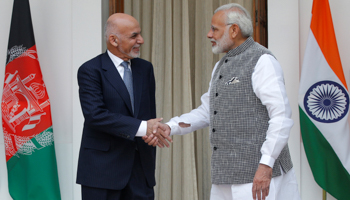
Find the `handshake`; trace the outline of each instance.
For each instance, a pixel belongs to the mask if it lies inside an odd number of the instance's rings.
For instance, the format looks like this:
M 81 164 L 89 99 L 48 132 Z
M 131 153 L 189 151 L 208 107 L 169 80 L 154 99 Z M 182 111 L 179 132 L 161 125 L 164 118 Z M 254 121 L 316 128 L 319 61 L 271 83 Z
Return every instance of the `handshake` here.
M 161 123 L 162 119 L 163 118 L 156 118 L 147 121 L 147 131 L 146 135 L 141 138 L 149 145 L 154 147 L 157 146 L 161 148 L 165 147 L 163 146 L 169 147 L 169 143 L 168 142 L 172 143 L 172 139 L 170 138 L 170 134 L 171 130 L 169 126 L 165 124 Z

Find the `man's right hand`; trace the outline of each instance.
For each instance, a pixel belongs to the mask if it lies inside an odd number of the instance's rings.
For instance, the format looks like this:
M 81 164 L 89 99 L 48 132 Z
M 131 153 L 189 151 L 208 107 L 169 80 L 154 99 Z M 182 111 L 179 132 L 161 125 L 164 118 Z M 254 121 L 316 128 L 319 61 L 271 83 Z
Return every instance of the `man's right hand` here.
M 269 193 L 270 184 L 272 177 L 272 168 L 268 166 L 263 164 L 259 164 L 257 171 L 256 171 L 254 179 L 253 178 L 252 195 L 254 200 L 258 199 L 259 200 L 265 200 Z
M 142 138 L 147 144 L 152 146 L 156 146 L 156 145 L 162 148 L 165 146 L 169 147 L 169 146 L 168 142 L 172 143 L 172 139 L 170 137 L 170 128 L 168 125 L 160 123 L 161 120 L 162 122 L 162 118 L 155 118 L 157 119 L 152 119 L 147 121 L 147 131 L 146 136 L 143 136 Z

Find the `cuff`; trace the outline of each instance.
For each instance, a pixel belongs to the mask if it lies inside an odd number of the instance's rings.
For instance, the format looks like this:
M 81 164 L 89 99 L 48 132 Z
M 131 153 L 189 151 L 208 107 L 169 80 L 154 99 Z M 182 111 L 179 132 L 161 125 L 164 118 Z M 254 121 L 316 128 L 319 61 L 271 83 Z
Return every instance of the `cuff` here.
M 142 121 L 136 134 L 135 137 L 142 137 L 146 135 L 147 129 L 147 121 Z
M 266 155 L 262 155 L 260 162 L 262 164 L 264 164 L 270 166 L 272 169 L 275 162 L 275 159 L 273 157 Z
M 179 126 L 178 125 L 176 122 L 166 122 L 168 123 L 164 123 L 166 124 L 170 127 L 171 131 L 170 135 L 174 135 Z

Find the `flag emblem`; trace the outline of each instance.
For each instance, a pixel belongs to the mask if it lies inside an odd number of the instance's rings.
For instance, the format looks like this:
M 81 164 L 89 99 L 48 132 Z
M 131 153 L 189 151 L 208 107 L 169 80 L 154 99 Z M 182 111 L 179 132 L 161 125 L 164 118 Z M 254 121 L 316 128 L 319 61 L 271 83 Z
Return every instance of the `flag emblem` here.
M 13 60 L 18 57 L 21 57 L 28 56 L 33 59 L 35 59 L 37 58 L 33 55 L 31 54 L 36 54 L 36 51 L 34 50 L 29 50 L 25 47 L 22 46 L 24 45 L 18 45 L 20 46 L 15 45 L 10 49 L 8 51 L 8 55 L 9 57 L 8 62 L 7 64 L 11 62 Z
M 308 90 L 305 95 L 304 100 L 304 107 L 308 115 L 313 119 L 319 122 L 326 123 L 331 123 L 336 122 L 340 120 L 348 113 L 349 103 L 349 97 L 346 89 L 339 84 L 333 81 L 321 81 L 312 85 Z

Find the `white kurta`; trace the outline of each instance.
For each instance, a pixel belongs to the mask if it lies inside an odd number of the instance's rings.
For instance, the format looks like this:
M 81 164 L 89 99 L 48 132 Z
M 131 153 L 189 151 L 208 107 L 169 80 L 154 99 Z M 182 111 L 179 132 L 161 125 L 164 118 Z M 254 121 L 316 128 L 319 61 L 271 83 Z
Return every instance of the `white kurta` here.
M 293 124 L 293 120 L 291 118 L 291 111 L 284 84 L 283 72 L 281 67 L 277 60 L 272 55 L 264 54 L 259 59 L 252 75 L 252 82 L 253 90 L 256 95 L 266 107 L 269 115 L 269 126 L 266 135 L 266 140 L 263 144 L 261 150 L 262 155 L 260 163 L 273 167 L 274 163 L 281 151 L 288 141 L 290 130 Z M 197 108 L 188 113 L 184 114 L 179 117 L 174 117 L 167 123 L 171 128 L 171 135 L 183 135 L 208 126 L 210 121 L 209 102 L 210 101 L 209 92 L 211 88 L 211 83 L 210 81 L 208 92 L 202 95 L 201 100 L 202 104 Z M 281 184 L 285 183 L 285 177 L 295 183 L 295 187 L 289 189 L 296 194 L 296 198 L 291 198 L 283 195 L 283 199 L 291 199 L 295 200 L 300 199 L 294 173 L 293 169 L 290 172 L 281 176 L 273 179 L 270 185 L 278 190 L 273 193 L 277 193 L 282 188 Z M 227 187 L 231 188 L 232 193 L 237 188 L 244 187 L 244 185 L 249 188 L 249 194 L 244 198 L 237 198 L 246 200 L 249 195 L 252 198 L 251 185 L 247 184 L 239 184 L 241 185 L 213 185 L 212 190 L 212 195 L 221 190 L 228 191 Z M 177 125 L 180 122 L 191 124 L 191 126 L 187 128 L 182 128 Z M 212 77 L 217 67 L 219 62 L 217 62 L 212 73 Z M 212 196 L 211 199 L 226 199 Z M 238 199 L 234 197 L 230 199 Z
M 284 173 L 280 176 L 273 178 L 270 183 L 269 194 L 265 200 L 299 200 L 301 199 L 299 194 L 298 187 L 293 167 L 292 169 L 285 174 Z M 246 184 L 222 185 L 212 185 L 210 200 L 253 200 L 252 193 L 252 183 L 248 183 Z

